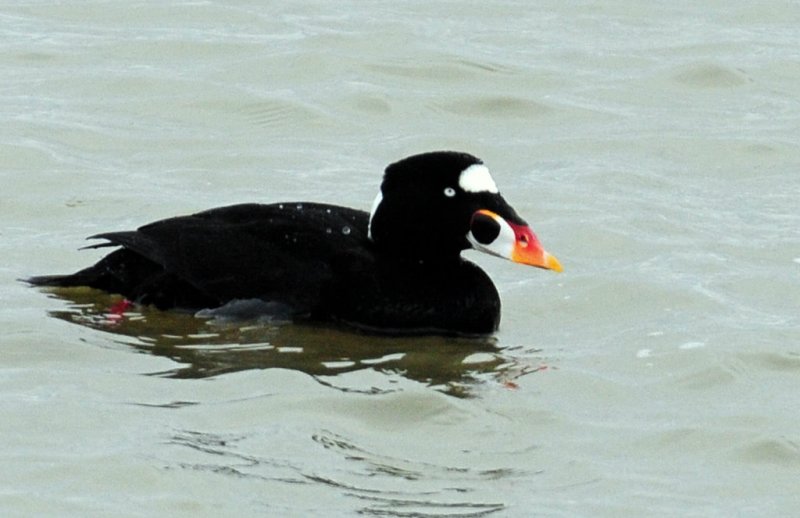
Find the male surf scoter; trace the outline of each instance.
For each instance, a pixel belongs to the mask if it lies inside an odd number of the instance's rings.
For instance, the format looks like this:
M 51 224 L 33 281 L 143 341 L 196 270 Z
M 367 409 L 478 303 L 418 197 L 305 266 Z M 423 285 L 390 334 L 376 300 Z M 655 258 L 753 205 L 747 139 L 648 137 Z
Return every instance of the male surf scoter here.
M 500 299 L 494 284 L 480 268 L 460 256 L 462 250 L 472 248 L 524 264 L 561 271 L 560 262 L 543 250 L 535 234 L 500 195 L 487 167 L 479 159 L 468 154 L 448 151 L 415 155 L 389 165 L 370 213 L 340 206 L 316 203 L 240 204 L 154 222 L 133 231 L 105 233 L 90 237 L 106 241 L 87 248 L 118 247 L 94 265 L 70 275 L 30 277 L 32 285 L 61 287 L 86 286 L 121 295 L 134 302 L 163 309 L 206 310 L 205 314 L 241 308 L 298 319 L 341 322 L 369 329 L 390 332 L 488 334 L 497 330 L 500 318 Z

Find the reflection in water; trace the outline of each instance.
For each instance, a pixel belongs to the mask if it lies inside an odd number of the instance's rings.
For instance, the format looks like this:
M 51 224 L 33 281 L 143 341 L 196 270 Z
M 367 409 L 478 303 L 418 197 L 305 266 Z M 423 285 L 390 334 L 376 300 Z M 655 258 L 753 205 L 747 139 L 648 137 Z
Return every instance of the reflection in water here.
M 249 369 L 282 368 L 305 372 L 324 384 L 334 386 L 330 379 L 338 374 L 367 369 L 398 374 L 456 396 L 468 397 L 471 385 L 491 379 L 511 387 L 519 376 L 544 368 L 539 364 L 525 364 L 520 359 L 506 358 L 493 337 L 392 336 L 376 335 L 321 325 L 251 322 L 220 322 L 201 319 L 189 314 L 159 311 L 148 307 L 130 306 L 121 297 L 88 288 L 60 288 L 49 290 L 52 295 L 69 303 L 68 309 L 51 311 L 51 316 L 70 322 L 126 337 L 124 343 L 142 351 L 169 358 L 182 365 L 171 370 L 153 374 L 178 378 L 201 378 Z M 381 392 L 373 388 L 358 391 Z

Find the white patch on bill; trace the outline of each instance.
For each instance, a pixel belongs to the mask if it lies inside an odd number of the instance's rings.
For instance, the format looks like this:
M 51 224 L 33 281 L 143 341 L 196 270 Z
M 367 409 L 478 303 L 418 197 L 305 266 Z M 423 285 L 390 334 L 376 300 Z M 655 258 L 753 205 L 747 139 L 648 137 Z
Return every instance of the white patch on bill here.
M 372 237 L 372 233 L 371 229 L 374 216 L 383 199 L 382 191 L 379 191 L 374 200 L 371 208 L 369 221 L 368 228 L 368 237 L 371 241 Z
M 473 193 L 482 192 L 499 193 L 498 189 L 487 167 L 482 164 L 475 164 L 468 167 L 461 172 L 459 178 L 459 185 L 464 191 Z
M 485 244 L 478 241 L 474 236 L 470 230 L 467 235 L 467 239 L 474 249 L 506 259 L 511 259 L 516 242 L 516 234 L 509 224 L 502 218 L 492 213 L 492 217 L 500 227 L 500 231 L 493 241 Z

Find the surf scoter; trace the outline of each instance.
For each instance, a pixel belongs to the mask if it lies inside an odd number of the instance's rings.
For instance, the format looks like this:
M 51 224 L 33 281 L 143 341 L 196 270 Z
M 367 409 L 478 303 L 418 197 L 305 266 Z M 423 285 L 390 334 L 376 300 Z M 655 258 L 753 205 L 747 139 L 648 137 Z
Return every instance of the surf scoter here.
M 86 286 L 121 295 L 134 302 L 164 309 L 205 310 L 206 314 L 244 308 L 301 319 L 342 322 L 364 328 L 394 332 L 488 334 L 497 330 L 500 319 L 500 298 L 491 280 L 479 267 L 461 257 L 462 250 L 472 248 L 524 264 L 561 271 L 561 264 L 543 249 L 534 233 L 500 194 L 488 170 L 481 160 L 463 152 L 439 151 L 409 157 L 387 166 L 380 191 L 370 212 L 320 203 L 239 204 L 157 221 L 133 231 L 103 233 L 91 237 L 105 242 L 86 248 L 119 247 L 91 266 L 70 275 L 32 277 L 27 282 L 39 286 Z

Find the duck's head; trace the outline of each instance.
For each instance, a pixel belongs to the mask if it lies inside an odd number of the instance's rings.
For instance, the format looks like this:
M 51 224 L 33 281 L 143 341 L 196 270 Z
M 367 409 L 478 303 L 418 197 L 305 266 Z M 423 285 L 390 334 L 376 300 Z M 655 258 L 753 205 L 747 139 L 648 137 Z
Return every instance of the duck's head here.
M 529 226 L 502 197 L 488 169 L 480 159 L 466 153 L 440 151 L 411 156 L 387 166 L 379 195 L 372 206 L 369 224 L 369 237 L 381 251 L 401 257 L 423 260 L 447 259 L 458 256 L 462 250 L 472 248 L 520 263 L 561 272 L 562 267 L 555 257 L 546 252 Z

